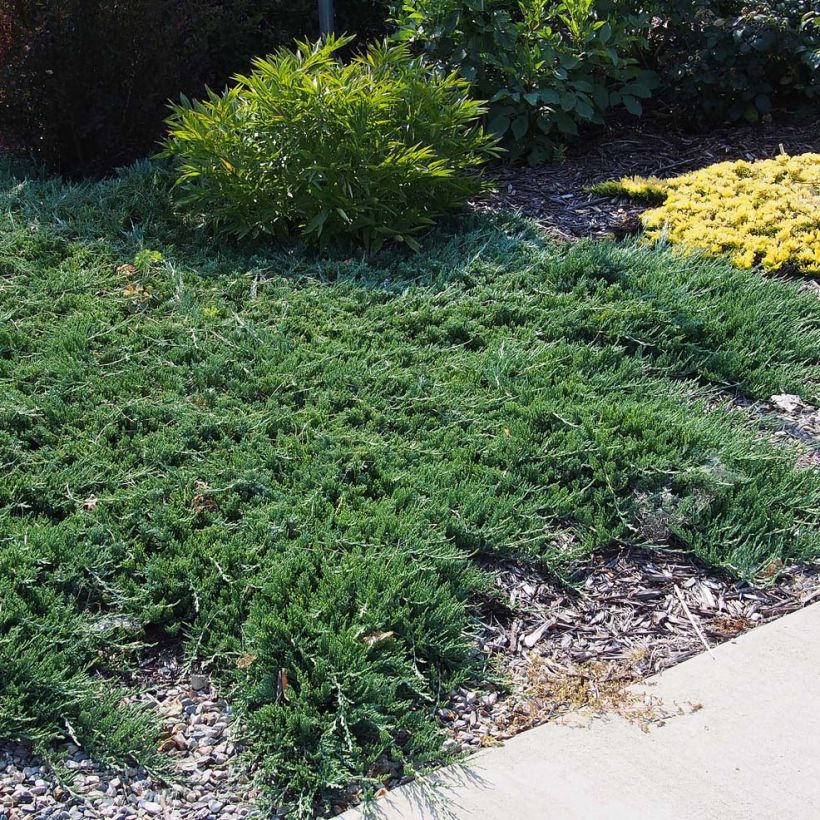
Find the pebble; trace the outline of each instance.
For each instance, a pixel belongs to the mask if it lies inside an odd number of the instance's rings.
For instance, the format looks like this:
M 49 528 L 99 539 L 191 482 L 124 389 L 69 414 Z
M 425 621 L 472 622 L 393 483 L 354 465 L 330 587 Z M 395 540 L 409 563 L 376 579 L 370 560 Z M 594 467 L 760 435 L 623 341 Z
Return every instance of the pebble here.
M 207 676 L 200 674 L 192 673 L 190 679 L 191 688 L 197 691 L 207 689 L 209 685 L 209 681 Z
M 70 773 L 71 792 L 60 786 L 57 777 L 48 765 L 34 757 L 28 747 L 15 743 L 0 744 L 0 820 L 18 820 L 31 817 L 40 820 L 146 820 L 211 820 L 225 816 L 233 818 L 254 816 L 258 793 L 252 786 L 253 774 L 239 764 L 238 757 L 243 749 L 234 736 L 232 711 L 227 703 L 216 696 L 209 678 L 204 675 L 183 675 L 179 663 L 166 661 L 166 669 L 146 668 L 142 694 L 134 698 L 154 707 L 165 735 L 162 748 L 170 762 L 175 783 L 157 782 L 143 769 L 131 767 L 115 771 L 92 759 L 74 743 L 66 743 L 52 750 Z

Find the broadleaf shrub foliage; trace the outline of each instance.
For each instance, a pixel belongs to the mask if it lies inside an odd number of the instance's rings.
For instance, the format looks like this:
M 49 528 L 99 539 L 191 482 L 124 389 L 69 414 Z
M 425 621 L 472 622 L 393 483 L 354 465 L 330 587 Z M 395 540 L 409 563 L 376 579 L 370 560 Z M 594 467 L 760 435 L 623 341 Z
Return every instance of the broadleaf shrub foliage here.
M 298 234 L 306 241 L 324 246 L 333 241 L 354 241 L 374 252 L 389 238 L 415 244 L 412 235 L 483 189 L 486 183 L 476 169 L 498 149 L 477 123 L 485 108 L 468 95 L 468 83 L 454 73 L 444 74 L 428 70 L 423 58 L 412 58 L 406 45 L 374 45 L 345 65 L 338 58 L 338 51 L 350 42 L 349 38 L 331 38 L 324 42 L 299 44 L 295 52 L 284 48 L 270 57 L 254 60 L 252 73 L 235 77 L 235 84 L 221 95 L 211 94 L 207 100 L 174 104 L 164 155 L 174 158 L 179 168 L 178 188 L 181 203 L 202 213 L 204 219 L 237 236 Z
M 451 70 L 457 70 L 474 84 L 476 95 L 489 101 L 488 128 L 500 138 L 512 159 L 526 158 L 535 163 L 550 157 L 561 142 L 576 136 L 584 125 L 602 124 L 609 112 L 618 107 L 640 116 L 643 100 L 649 97 L 656 84 L 655 74 L 641 66 L 635 56 L 642 39 L 640 15 L 624 13 L 607 0 L 520 0 L 409 0 L 397 18 L 398 38 L 411 43 Z
M 820 93 L 820 9 L 814 0 L 661 0 L 653 5 L 653 11 L 663 23 L 650 29 L 651 60 L 662 76 L 663 96 L 673 111 L 688 112 L 705 124 L 717 121 L 757 120 L 778 108 L 817 104 Z
M 551 156 L 562 142 L 574 139 L 585 126 L 602 124 L 619 108 L 639 116 L 647 99 L 656 95 L 669 111 L 701 125 L 726 120 L 756 120 L 776 109 L 814 105 L 820 91 L 820 11 L 813 0 L 648 0 L 407 0 L 396 17 L 398 39 L 406 40 L 447 67 L 458 70 L 475 84 L 475 94 L 489 101 L 488 123 L 513 158 L 524 157 L 535 163 Z

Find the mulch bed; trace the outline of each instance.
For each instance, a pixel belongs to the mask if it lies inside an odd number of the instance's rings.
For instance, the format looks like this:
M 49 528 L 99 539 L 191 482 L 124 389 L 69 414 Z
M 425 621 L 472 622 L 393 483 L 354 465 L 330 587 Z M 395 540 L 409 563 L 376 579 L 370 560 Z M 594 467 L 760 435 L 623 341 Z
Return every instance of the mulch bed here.
M 780 581 L 768 588 L 758 588 L 714 572 L 687 554 L 623 549 L 593 556 L 573 576 L 574 586 L 567 588 L 527 567 L 508 562 L 496 568 L 496 584 L 509 605 L 502 611 L 485 613 L 477 640 L 479 646 L 495 663 L 498 672 L 513 681 L 511 693 L 502 697 L 493 683 L 476 691 L 460 690 L 440 715 L 451 731 L 450 747 L 465 750 L 493 744 L 572 709 L 589 705 L 596 711 L 608 711 L 621 705 L 617 695 L 633 684 L 760 625 L 820 600 L 820 566 L 772 567 L 772 572 L 783 570 Z
M 703 134 L 676 132 L 666 122 L 647 120 L 621 131 L 611 129 L 582 142 L 568 154 L 565 161 L 532 168 L 526 166 L 500 167 L 496 170 L 497 193 L 477 203 L 478 207 L 496 210 L 511 208 L 539 222 L 557 238 L 568 239 L 624 235 L 636 229 L 637 217 L 647 207 L 645 203 L 590 194 L 584 188 L 597 183 L 633 175 L 671 177 L 721 161 L 743 159 L 750 160 L 774 157 L 783 150 L 790 154 L 820 151 L 820 117 L 800 124 L 771 123 L 753 126 L 728 127 Z

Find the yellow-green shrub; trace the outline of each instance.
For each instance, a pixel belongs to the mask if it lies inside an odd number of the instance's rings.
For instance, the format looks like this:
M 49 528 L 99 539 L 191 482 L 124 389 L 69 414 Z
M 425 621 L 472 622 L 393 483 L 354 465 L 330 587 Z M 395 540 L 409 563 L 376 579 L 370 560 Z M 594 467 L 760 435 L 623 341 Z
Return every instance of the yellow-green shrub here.
M 661 238 L 714 255 L 726 253 L 738 267 L 749 268 L 758 263 L 768 270 L 796 270 L 809 274 L 820 274 L 820 153 L 807 153 L 791 157 L 784 154 L 774 159 L 751 162 L 739 161 L 719 163 L 669 180 L 634 177 L 598 186 L 600 192 L 660 200 L 663 204 L 645 212 L 641 218 L 647 238 L 654 240 Z
M 427 66 L 423 58 L 411 56 L 408 45 L 374 45 L 345 64 L 338 53 L 353 41 L 349 38 L 331 38 L 315 44 L 298 43 L 295 52 L 285 49 L 254 61 L 252 73 L 235 77 L 235 85 L 201 102 L 184 100 L 173 108 L 164 154 L 177 161 L 179 203 L 196 209 L 205 220 L 234 235 L 298 236 L 321 247 L 333 242 L 355 242 L 374 252 L 387 240 L 402 241 L 418 249 L 416 234 L 488 187 L 477 168 L 499 153 L 493 137 L 484 133 L 478 122 L 486 107 L 469 96 L 469 83 L 455 74 L 445 75 Z

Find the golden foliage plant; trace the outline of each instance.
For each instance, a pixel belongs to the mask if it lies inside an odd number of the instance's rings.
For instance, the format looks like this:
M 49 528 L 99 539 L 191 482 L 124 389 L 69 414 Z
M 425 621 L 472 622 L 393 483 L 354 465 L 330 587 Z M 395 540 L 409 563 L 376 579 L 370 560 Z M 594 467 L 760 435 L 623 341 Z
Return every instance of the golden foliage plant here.
M 782 154 L 776 158 L 751 162 L 737 161 L 718 163 L 672 179 L 631 177 L 597 186 L 598 192 L 644 198 L 661 202 L 659 206 L 643 213 L 641 219 L 647 239 L 653 241 L 663 238 L 692 250 L 701 250 L 711 255 L 728 254 L 735 265 L 741 268 L 750 268 L 758 264 L 771 271 L 799 271 L 809 275 L 820 273 L 820 153 L 806 153 L 795 156 Z

